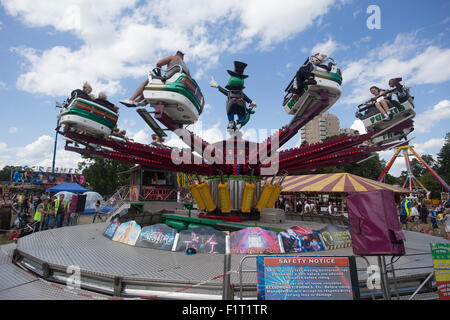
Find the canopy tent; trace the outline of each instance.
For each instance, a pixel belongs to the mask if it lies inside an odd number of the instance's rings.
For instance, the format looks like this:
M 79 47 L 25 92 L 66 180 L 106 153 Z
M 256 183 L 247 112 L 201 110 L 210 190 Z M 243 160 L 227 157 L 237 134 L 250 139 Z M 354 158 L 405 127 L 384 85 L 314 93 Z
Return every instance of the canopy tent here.
M 78 184 L 76 183 L 61 183 L 59 184 L 46 190 L 46 192 L 55 193 L 62 191 L 66 191 L 76 193 L 83 193 L 91 190 L 86 189 Z
M 330 174 L 316 174 L 296 176 L 290 176 L 286 177 L 282 184 L 283 188 L 283 193 L 290 192 L 304 192 L 327 193 L 338 193 L 359 192 L 381 190 L 390 190 L 396 193 L 410 193 L 410 190 L 403 188 L 394 186 L 347 173 L 332 173 Z

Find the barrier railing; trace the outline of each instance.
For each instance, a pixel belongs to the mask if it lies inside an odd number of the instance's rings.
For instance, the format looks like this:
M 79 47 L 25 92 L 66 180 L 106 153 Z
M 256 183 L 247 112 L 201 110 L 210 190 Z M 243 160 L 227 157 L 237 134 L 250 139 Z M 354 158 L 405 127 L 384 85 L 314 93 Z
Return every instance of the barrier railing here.
M 372 299 L 374 300 L 381 296 L 383 299 L 387 300 L 394 296 L 396 296 L 400 301 L 400 296 L 411 295 L 410 299 L 413 299 L 423 288 L 427 284 L 434 279 L 434 274 L 433 265 L 426 266 L 399 268 L 394 267 L 395 262 L 398 262 L 401 257 L 423 256 L 426 255 L 431 256 L 431 253 L 420 253 L 401 256 L 392 256 L 389 265 L 384 262 L 384 256 L 377 257 L 379 265 L 384 266 L 380 268 L 381 286 L 380 288 L 371 290 L 367 288 L 367 280 L 359 280 L 360 288 L 368 290 Z M 251 258 L 255 258 L 259 255 L 247 255 L 240 260 L 238 270 L 237 270 L 239 277 L 239 298 L 241 301 L 244 297 L 243 293 L 245 288 L 256 291 L 256 284 L 248 288 L 248 286 L 244 286 L 243 279 L 243 273 L 256 273 L 256 265 L 254 269 L 243 269 L 244 262 Z M 398 277 L 398 273 L 402 271 L 413 271 L 411 270 L 426 271 L 411 275 Z M 435 285 L 432 283 L 424 292 L 435 292 Z M 365 256 L 356 256 L 356 258 L 360 258 L 366 261 L 368 268 L 371 264 Z M 358 273 L 367 273 L 367 268 L 357 268 Z M 417 286 L 410 286 L 410 282 L 419 283 Z M 391 290 L 390 283 L 394 284 L 394 290 Z M 404 284 L 403 288 L 400 288 L 400 284 Z M 363 293 L 361 299 L 365 299 L 364 294 Z M 392 277 L 387 276 L 392 273 Z M 393 260 L 397 258 L 394 262 Z

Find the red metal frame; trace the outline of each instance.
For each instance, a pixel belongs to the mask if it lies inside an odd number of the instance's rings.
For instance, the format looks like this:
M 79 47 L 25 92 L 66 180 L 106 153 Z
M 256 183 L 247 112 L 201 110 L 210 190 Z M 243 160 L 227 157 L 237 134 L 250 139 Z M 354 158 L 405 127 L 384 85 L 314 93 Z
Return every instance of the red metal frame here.
M 426 163 L 413 149 L 410 145 L 406 145 L 398 147 L 394 155 L 388 163 L 376 181 L 384 181 L 385 178 L 396 159 L 402 150 L 405 159 L 405 163 L 407 170 L 407 177 L 403 183 L 402 187 L 404 187 L 408 184 L 410 192 L 414 190 L 413 185 L 416 189 L 420 189 L 418 185 L 424 190 L 428 192 L 425 186 L 413 175 L 409 159 L 409 150 L 412 154 L 424 166 L 441 185 L 445 190 L 449 191 L 450 189 L 448 184 L 430 167 Z

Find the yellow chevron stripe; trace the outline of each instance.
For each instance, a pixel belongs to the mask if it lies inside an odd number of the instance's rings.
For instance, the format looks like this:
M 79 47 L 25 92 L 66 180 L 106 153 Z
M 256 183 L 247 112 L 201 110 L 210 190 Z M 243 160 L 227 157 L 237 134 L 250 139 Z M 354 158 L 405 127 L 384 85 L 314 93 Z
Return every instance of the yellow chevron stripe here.
M 321 190 L 327 185 L 333 182 L 339 178 L 343 174 L 336 174 L 324 179 L 305 188 L 303 189 L 306 191 L 312 191 Z
M 333 188 L 332 191 L 339 192 L 340 192 L 344 191 L 346 176 L 347 175 L 342 175 L 342 176 L 338 182 Z
M 349 180 L 352 184 L 354 186 L 355 190 L 359 192 L 368 191 L 367 188 L 366 188 L 363 186 L 355 179 L 351 176 L 348 176 Z
M 305 183 L 310 182 L 310 181 L 318 178 L 317 175 L 306 175 L 304 176 L 297 177 L 299 178 L 299 182 L 296 183 L 288 187 L 287 186 L 285 190 L 284 187 L 283 187 L 284 191 L 289 191 L 294 189 L 298 186 Z M 286 182 L 286 181 L 283 182 L 283 186 L 287 183 Z

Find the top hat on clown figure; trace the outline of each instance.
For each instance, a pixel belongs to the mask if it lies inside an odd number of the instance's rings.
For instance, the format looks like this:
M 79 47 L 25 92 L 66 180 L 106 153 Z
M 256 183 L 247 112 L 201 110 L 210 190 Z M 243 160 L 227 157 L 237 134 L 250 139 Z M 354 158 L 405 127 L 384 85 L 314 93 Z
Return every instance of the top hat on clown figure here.
M 248 75 L 244 75 L 243 72 L 247 65 L 246 63 L 238 61 L 234 61 L 234 71 L 228 70 L 227 71 L 231 76 L 240 77 L 238 78 L 244 79 L 248 77 Z

